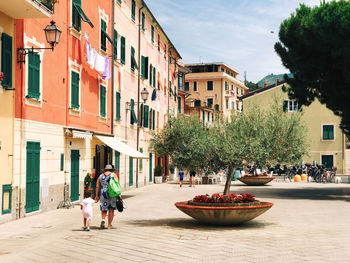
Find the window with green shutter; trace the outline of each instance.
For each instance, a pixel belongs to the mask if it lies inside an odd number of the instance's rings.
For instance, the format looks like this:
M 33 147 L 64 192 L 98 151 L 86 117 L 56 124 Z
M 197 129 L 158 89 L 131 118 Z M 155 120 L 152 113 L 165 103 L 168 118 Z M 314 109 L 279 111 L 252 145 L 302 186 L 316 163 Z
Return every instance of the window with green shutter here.
M 102 85 L 100 85 L 100 116 L 105 117 L 106 117 L 106 87 Z
M 197 91 L 197 81 L 194 81 L 193 84 L 193 91 Z
M 140 116 L 142 116 L 138 119 L 140 119 L 140 124 L 139 124 L 141 128 L 143 125 L 143 113 L 144 107 L 143 103 L 141 103 L 140 108 Z
M 113 36 L 114 42 L 113 53 L 113 57 L 116 61 L 117 60 L 118 48 L 118 34 L 116 30 L 114 30 Z
M 185 82 L 185 86 L 184 89 L 185 91 L 189 91 L 189 82 Z
M 141 25 L 142 32 L 143 31 L 145 31 L 145 15 L 142 11 Z
M 4 33 L 2 33 L 1 38 L 2 43 L 1 44 L 1 70 L 4 75 L 2 83 L 2 86 L 6 88 L 11 88 L 12 86 L 12 37 Z
M 212 91 L 213 89 L 213 81 L 207 81 L 207 89 L 208 91 Z
M 283 112 L 287 112 L 288 110 L 288 100 L 284 100 L 283 103 Z
M 156 85 L 156 69 L 154 66 L 153 71 L 153 86 L 155 89 Z
M 148 124 L 149 120 L 149 107 L 148 105 L 144 105 L 144 117 L 143 122 L 144 120 L 143 126 L 146 128 L 150 127 L 149 126 L 149 122 Z
M 79 89 L 80 91 L 79 84 L 80 80 L 79 75 L 79 73 L 72 71 L 71 74 L 71 108 L 78 109 L 79 109 L 80 105 L 79 104 Z
M 60 156 L 60 171 L 64 171 L 64 155 L 63 152 Z
M 107 26 L 106 22 L 102 19 L 101 20 L 101 25 L 100 23 L 101 28 L 100 32 L 101 38 L 100 45 L 100 49 L 104 51 L 107 51 L 107 39 L 106 34 L 107 30 Z
M 145 68 L 145 57 L 143 56 L 141 56 L 141 78 L 144 78 Z
M 178 100 L 178 112 L 181 113 L 181 98 L 179 95 Z
M 152 82 L 153 78 L 152 76 L 153 72 L 153 67 L 151 63 L 150 65 L 150 72 L 149 85 L 152 86 Z
M 116 92 L 116 120 L 121 120 L 121 94 L 118 92 Z
M 132 0 L 131 16 L 131 18 L 135 21 L 136 8 L 136 4 L 135 0 Z
M 152 111 L 153 113 L 153 109 L 150 109 L 149 114 L 149 129 L 153 129 L 152 128 L 153 121 L 152 120 L 153 116 Z
M 178 72 L 178 88 L 179 90 L 183 90 L 183 73 L 182 72 Z
M 152 24 L 151 29 L 151 40 L 153 44 L 154 42 L 154 27 Z
M 81 8 L 81 0 L 73 0 L 72 3 L 72 24 L 73 28 L 79 32 L 81 31 L 81 17 L 78 10 Z
M 34 52 L 29 52 L 28 55 L 28 97 L 38 99 L 40 98 L 40 55 Z
M 138 66 L 135 58 L 135 50 L 133 46 L 131 46 L 131 69 L 134 73 L 136 67 L 137 71 L 138 70 Z
M 134 109 L 135 102 L 134 104 L 134 99 L 131 99 L 130 105 L 131 119 L 130 123 L 132 124 L 137 123 L 137 119 Z
M 152 127 L 154 131 L 155 129 L 155 110 L 153 110 L 152 114 L 153 112 L 153 119 L 152 117 L 153 123 Z
M 119 174 L 120 170 L 120 152 L 116 151 L 115 152 L 115 169 Z
M 6 214 L 11 213 L 12 203 L 12 188 L 10 184 L 6 184 L 2 186 L 2 214 Z
M 334 125 L 323 125 L 323 140 L 334 140 Z
M 125 53 L 125 44 L 126 40 L 125 42 L 125 37 L 121 36 L 121 63 L 125 65 L 125 56 L 126 58 Z

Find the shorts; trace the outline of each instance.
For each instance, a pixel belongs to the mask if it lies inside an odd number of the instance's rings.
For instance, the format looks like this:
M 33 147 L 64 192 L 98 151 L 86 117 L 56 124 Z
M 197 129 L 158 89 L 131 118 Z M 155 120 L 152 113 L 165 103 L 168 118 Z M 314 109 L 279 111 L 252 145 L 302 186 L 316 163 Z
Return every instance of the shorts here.
M 87 222 L 91 222 L 92 220 L 92 214 L 87 213 L 83 213 L 84 220 L 85 218 Z
M 183 179 L 183 176 L 180 176 L 180 181 L 184 180 Z

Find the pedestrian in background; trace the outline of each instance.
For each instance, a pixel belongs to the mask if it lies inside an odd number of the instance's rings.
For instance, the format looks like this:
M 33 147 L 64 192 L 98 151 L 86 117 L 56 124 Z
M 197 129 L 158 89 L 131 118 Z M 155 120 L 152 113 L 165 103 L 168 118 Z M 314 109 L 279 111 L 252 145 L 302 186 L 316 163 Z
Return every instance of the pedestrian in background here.
M 180 187 L 182 187 L 184 176 L 184 172 L 181 170 L 179 173 L 179 177 Z
M 195 170 L 191 170 L 190 173 L 190 183 L 189 187 L 193 187 L 191 186 L 195 187 L 195 181 L 196 171 Z
M 116 208 L 117 197 L 109 197 L 108 192 L 108 188 L 109 182 L 112 177 L 116 178 L 119 183 L 119 174 L 117 173 L 118 174 L 113 173 L 114 170 L 112 166 L 113 165 L 107 164 L 104 169 L 104 173 L 101 174 L 97 180 L 96 189 L 96 199 L 95 197 L 96 202 L 100 200 L 100 208 L 102 220 L 100 226 L 102 229 L 105 228 L 105 219 L 108 211 L 108 228 L 112 228 L 112 223 L 114 216 L 114 211 L 117 207 Z
M 90 231 L 90 227 L 92 219 L 93 209 L 92 210 L 92 205 L 95 201 L 91 198 L 91 192 L 89 191 L 85 191 L 84 194 L 84 198 L 81 203 L 81 211 L 82 209 L 84 227 L 82 228 L 85 230 Z

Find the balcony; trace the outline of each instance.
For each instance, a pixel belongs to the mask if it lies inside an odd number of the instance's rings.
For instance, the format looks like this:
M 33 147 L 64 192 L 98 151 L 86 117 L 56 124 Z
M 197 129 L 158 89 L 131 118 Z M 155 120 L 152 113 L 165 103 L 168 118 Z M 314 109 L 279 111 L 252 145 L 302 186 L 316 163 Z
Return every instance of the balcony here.
M 34 18 L 49 18 L 53 12 L 53 0 L 11 0 L 11 4 L 0 4 L 0 12 L 15 19 Z

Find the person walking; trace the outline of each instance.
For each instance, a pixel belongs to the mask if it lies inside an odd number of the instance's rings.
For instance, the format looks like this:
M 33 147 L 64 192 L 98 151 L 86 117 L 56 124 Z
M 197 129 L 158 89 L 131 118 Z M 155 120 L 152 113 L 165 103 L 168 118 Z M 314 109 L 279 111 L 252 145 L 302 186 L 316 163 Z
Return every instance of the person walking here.
M 81 203 L 81 211 L 82 209 L 84 227 L 82 228 L 85 230 L 90 231 L 90 226 L 92 219 L 93 210 L 92 205 L 95 201 L 91 198 L 91 192 L 89 191 L 85 191 L 84 194 L 84 198 Z
M 190 173 L 190 183 L 189 187 L 193 187 L 191 186 L 195 187 L 195 181 L 196 171 L 195 170 L 191 170 Z
M 182 187 L 184 176 L 184 172 L 181 170 L 179 173 L 179 177 L 180 187 Z
M 101 174 L 97 180 L 96 189 L 96 196 L 95 200 L 100 202 L 100 208 L 102 219 L 101 223 L 100 225 L 101 229 L 105 228 L 105 220 L 108 210 L 108 228 L 112 228 L 112 223 L 114 216 L 114 211 L 117 207 L 116 208 L 117 197 L 109 197 L 108 194 L 108 188 L 109 182 L 112 177 L 116 178 L 119 183 L 119 174 L 117 173 L 118 174 L 113 173 L 114 170 L 112 165 L 108 164 L 107 164 L 104 169 L 104 173 Z

